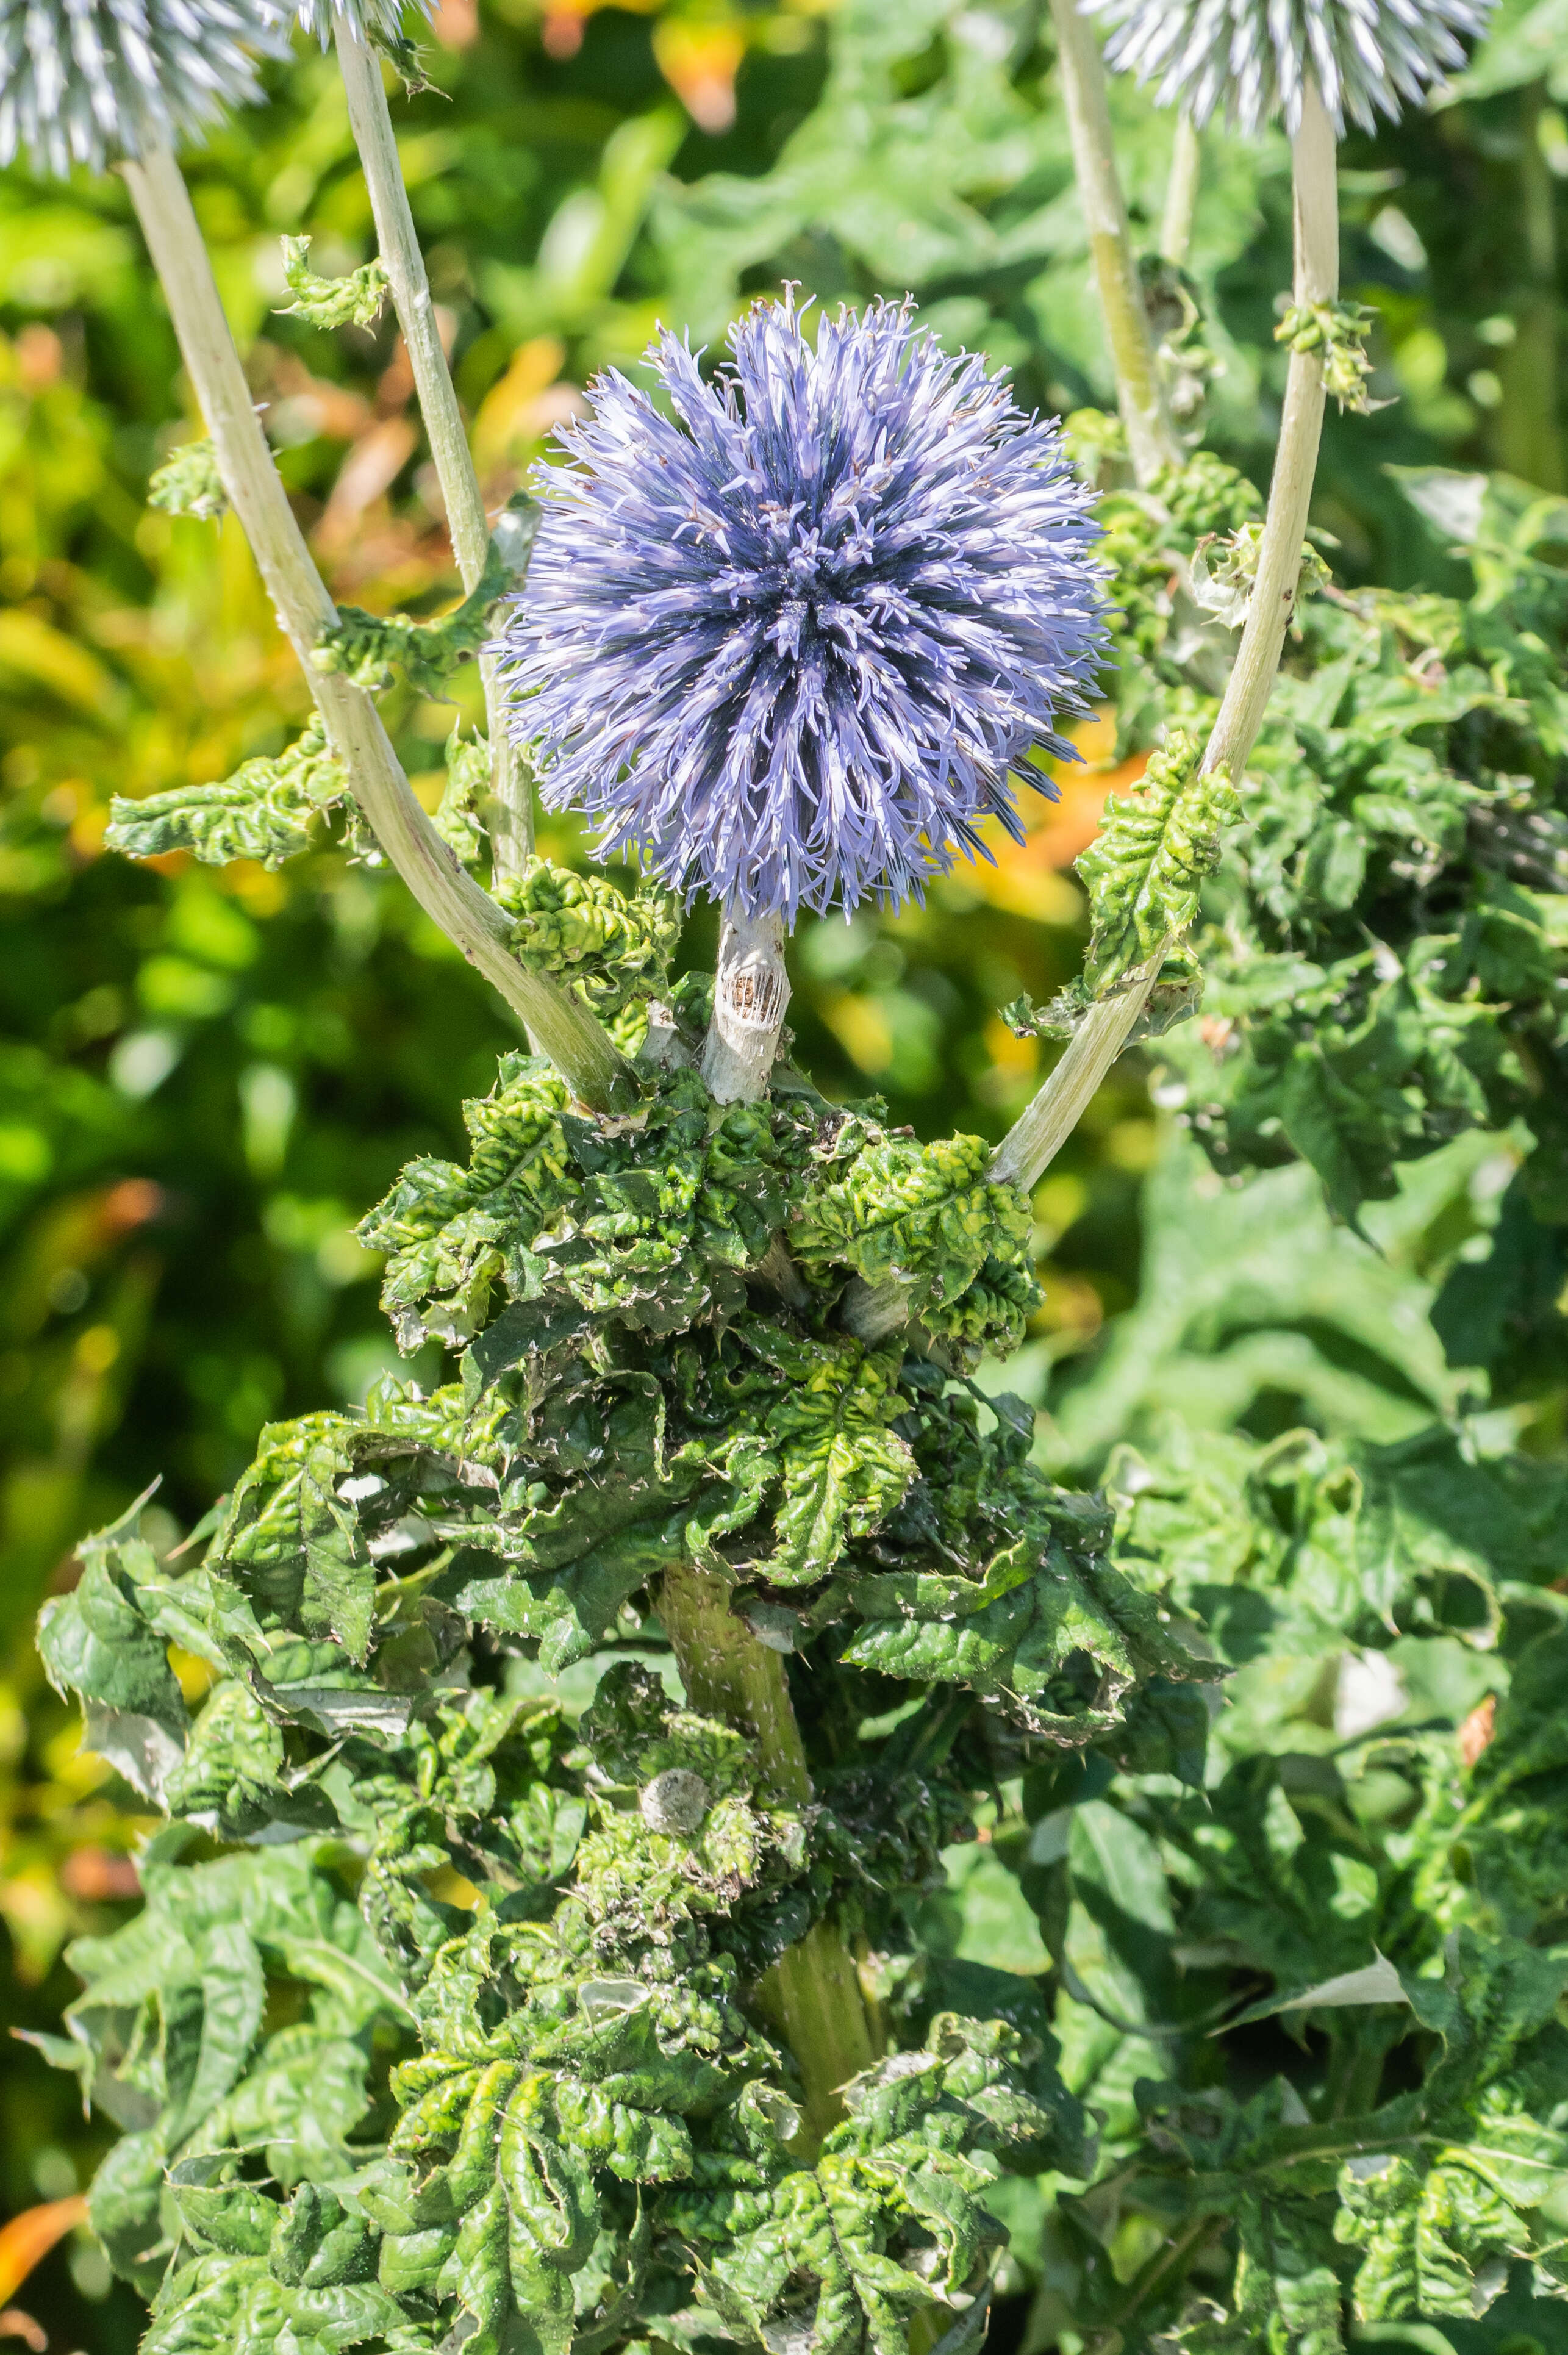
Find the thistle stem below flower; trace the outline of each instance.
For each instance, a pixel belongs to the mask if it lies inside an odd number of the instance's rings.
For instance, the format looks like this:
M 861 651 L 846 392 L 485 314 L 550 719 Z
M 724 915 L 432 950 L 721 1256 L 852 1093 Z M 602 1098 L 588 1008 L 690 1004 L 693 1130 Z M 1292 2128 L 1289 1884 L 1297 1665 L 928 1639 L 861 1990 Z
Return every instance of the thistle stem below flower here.
M 1185 267 L 1189 245 L 1201 169 L 1200 136 L 1189 115 L 1184 110 L 1178 117 L 1164 208 L 1159 244 L 1160 258 L 1178 268 Z
M 439 329 L 427 275 L 403 181 L 379 55 L 343 14 L 337 17 L 336 45 L 353 133 L 364 169 L 380 252 L 409 357 L 464 590 L 471 593 L 483 573 L 490 537 L 480 487 Z M 534 848 L 530 780 L 506 724 L 496 655 L 483 652 L 479 657 L 497 819 L 490 836 L 496 879 L 522 872 Z
M 702 1059 L 702 1076 L 712 1095 L 720 1103 L 755 1100 L 766 1092 L 791 992 L 784 959 L 785 930 L 782 915 L 774 912 L 753 918 L 732 907 L 725 912 L 721 931 L 712 1017 Z
M 1088 229 L 1091 256 L 1117 382 L 1118 400 L 1136 482 L 1143 487 L 1164 466 L 1180 465 L 1183 454 L 1168 411 L 1132 243 L 1130 225 L 1116 165 L 1104 68 L 1096 36 L 1074 0 L 1050 0 L 1058 49 L 1058 72 L 1067 112 L 1075 175 Z
M 796 1806 L 809 1806 L 813 1794 L 806 1757 L 792 1704 L 784 1658 L 730 1610 L 730 1592 L 719 1577 L 684 1561 L 665 1570 L 659 1606 L 692 1709 L 725 1718 L 746 1728 L 754 1738 L 766 1781 L 781 1798 Z M 823 1920 L 782 1956 L 768 1975 L 805 2089 L 805 2132 L 814 2147 L 843 2117 L 840 2087 L 878 2057 L 854 1961 L 834 1925 Z
M 1275 681 L 1286 630 L 1296 602 L 1325 405 L 1321 355 L 1293 352 L 1254 590 L 1235 664 L 1200 765 L 1205 774 L 1222 767 L 1240 784 Z M 1032 1190 L 1115 1060 L 1142 1014 L 1171 942 L 1089 1011 L 1061 1060 L 993 1156 L 989 1175 Z M 1339 246 L 1336 135 L 1316 84 L 1309 76 L 1304 89 L 1301 124 L 1293 140 L 1295 206 L 1295 299 L 1297 304 L 1332 302 L 1339 292 Z
M 339 676 L 315 671 L 310 657 L 321 633 L 336 620 L 336 610 L 305 545 L 260 423 L 216 286 L 208 253 L 176 161 L 168 150 L 151 150 L 122 167 L 169 306 L 184 361 L 215 447 L 219 474 L 254 555 L 281 623 L 298 655 L 333 745 L 381 848 L 422 907 L 511 1007 L 583 1103 L 603 1112 L 630 1110 L 640 1092 L 630 1068 L 592 1016 L 551 981 L 525 968 L 510 951 L 510 922 L 443 844 L 411 790 L 371 698 Z
M 1325 408 L 1322 354 L 1293 351 L 1253 591 L 1237 659 L 1201 763 L 1206 773 L 1222 766 L 1240 786 L 1274 685 L 1286 629 L 1294 612 Z M 1298 306 L 1334 302 L 1339 290 L 1336 142 L 1333 127 L 1315 82 L 1309 76 L 1304 86 L 1301 124 L 1293 140 L 1295 234 L 1294 300 Z

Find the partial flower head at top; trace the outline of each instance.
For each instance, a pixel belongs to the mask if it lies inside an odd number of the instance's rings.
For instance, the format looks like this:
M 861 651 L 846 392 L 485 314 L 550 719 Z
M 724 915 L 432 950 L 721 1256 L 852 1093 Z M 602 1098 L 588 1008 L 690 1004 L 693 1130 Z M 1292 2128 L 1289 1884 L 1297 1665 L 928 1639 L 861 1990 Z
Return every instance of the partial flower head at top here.
M 579 805 L 600 828 L 603 856 L 636 855 L 667 887 L 761 914 L 918 897 L 989 815 L 1020 836 L 1008 772 L 1034 747 L 1062 755 L 1061 721 L 1083 712 L 1102 645 L 1102 593 L 1091 502 L 1063 456 L 1056 427 L 1024 415 L 978 357 L 947 356 L 901 305 L 822 319 L 814 351 L 791 298 L 759 304 L 731 331 L 731 360 L 705 383 L 692 352 L 667 333 L 648 356 L 674 417 L 614 371 L 590 387 L 591 416 L 560 434 L 573 464 L 541 471 L 545 517 L 503 642 L 516 736 L 534 745 L 548 806 Z
M 1154 85 L 1157 103 L 1181 106 L 1200 126 L 1217 112 L 1247 133 L 1256 132 L 1279 114 L 1292 133 L 1300 126 L 1304 80 L 1310 74 L 1339 136 L 1349 118 L 1371 132 L 1378 112 L 1397 121 L 1403 102 L 1416 103 L 1466 61 L 1461 37 L 1477 36 L 1490 15 L 1493 0 L 1084 0 L 1085 9 L 1111 26 L 1106 62 Z
M 428 20 L 433 10 L 434 0 L 299 0 L 294 13 L 301 28 L 318 38 L 323 48 L 326 48 L 338 29 L 345 27 L 360 41 L 396 40 L 402 37 L 405 14 L 411 5 L 421 18 Z
M 257 53 L 278 54 L 283 46 L 282 18 L 271 0 L 0 0 L 0 165 L 25 149 L 35 169 L 65 177 L 75 164 L 101 171 L 108 160 L 137 155 L 201 135 L 224 111 L 261 96 L 254 61 Z

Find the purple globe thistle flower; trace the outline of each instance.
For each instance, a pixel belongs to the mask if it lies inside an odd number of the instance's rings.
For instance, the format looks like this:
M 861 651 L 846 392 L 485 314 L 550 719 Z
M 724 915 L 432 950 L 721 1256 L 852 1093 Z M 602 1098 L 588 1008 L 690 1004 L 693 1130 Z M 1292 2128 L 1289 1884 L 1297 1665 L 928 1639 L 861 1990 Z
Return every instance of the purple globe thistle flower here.
M 992 814 L 1021 839 L 1008 773 L 1033 747 L 1072 757 L 1059 723 L 1085 710 L 1103 642 L 1101 573 L 1088 495 L 1067 464 L 1055 425 L 1025 416 L 979 358 L 948 357 L 901 304 L 823 319 L 814 352 L 788 296 L 758 305 L 731 331 L 731 361 L 706 384 L 688 348 L 665 333 L 648 355 L 674 418 L 615 371 L 591 386 L 592 415 L 560 435 L 574 464 L 540 473 L 545 508 L 527 581 L 501 640 L 516 736 L 535 745 L 547 806 L 580 805 L 600 829 L 603 856 L 633 855 L 689 901 L 699 890 L 751 917 L 918 896 Z

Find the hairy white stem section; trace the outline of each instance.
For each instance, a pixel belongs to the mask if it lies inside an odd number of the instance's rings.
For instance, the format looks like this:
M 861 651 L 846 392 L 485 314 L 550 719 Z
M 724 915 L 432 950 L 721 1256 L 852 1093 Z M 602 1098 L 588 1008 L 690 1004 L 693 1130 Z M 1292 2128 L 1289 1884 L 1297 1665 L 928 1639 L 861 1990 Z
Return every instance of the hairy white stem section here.
M 1136 482 L 1145 486 L 1161 466 L 1179 464 L 1183 454 L 1168 414 L 1133 249 L 1129 219 L 1116 166 L 1104 65 L 1095 34 L 1075 0 L 1050 0 L 1058 51 L 1058 72 L 1067 112 L 1075 176 L 1085 216 L 1092 261 L 1117 381 L 1118 401 Z
M 1178 267 L 1186 266 L 1201 169 L 1200 134 L 1185 111 L 1178 117 L 1158 248 L 1162 259 Z
M 532 974 L 511 954 L 509 922 L 443 843 L 409 786 L 372 699 L 340 676 L 319 673 L 310 658 L 323 631 L 336 622 L 336 609 L 307 549 L 263 434 L 214 281 L 208 256 L 176 161 L 167 150 L 151 152 L 122 167 L 174 321 L 181 353 L 212 439 L 225 490 L 246 533 L 280 622 L 298 655 L 330 741 L 379 843 L 421 906 L 519 1017 L 580 1100 L 597 1111 L 628 1111 L 641 1092 L 630 1069 L 595 1018 L 548 977 Z
M 766 1092 L 791 992 L 784 959 L 785 928 L 778 913 L 754 918 L 731 909 L 725 912 L 721 931 L 712 1018 L 702 1056 L 701 1075 L 713 1096 L 720 1102 L 753 1101 Z
M 341 14 L 337 19 L 336 44 L 352 129 L 364 170 L 382 261 L 406 346 L 464 591 L 472 591 L 483 572 L 490 535 L 469 443 L 448 366 L 402 175 L 379 57 Z M 496 657 L 480 655 L 497 821 L 492 830 L 492 853 L 497 879 L 521 871 L 533 850 L 532 783 L 507 730 Z
M 1237 659 L 1202 760 L 1205 773 L 1222 767 L 1239 787 L 1275 681 L 1286 629 L 1295 607 L 1325 405 L 1322 363 L 1317 354 L 1293 354 L 1254 590 Z M 1090 1009 L 1066 1052 L 993 1157 L 989 1174 L 1030 1190 L 1072 1131 L 1136 1025 L 1172 942 Z M 1304 90 L 1303 119 L 1293 143 L 1295 222 L 1294 297 L 1298 304 L 1334 300 L 1338 293 L 1339 269 L 1336 144 L 1333 127 L 1311 78 Z

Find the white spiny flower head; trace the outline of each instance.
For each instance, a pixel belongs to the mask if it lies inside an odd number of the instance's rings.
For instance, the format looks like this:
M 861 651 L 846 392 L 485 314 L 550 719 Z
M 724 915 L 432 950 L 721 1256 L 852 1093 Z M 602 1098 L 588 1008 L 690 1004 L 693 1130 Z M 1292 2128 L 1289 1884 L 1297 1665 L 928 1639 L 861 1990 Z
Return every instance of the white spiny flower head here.
M 1378 112 L 1397 120 L 1403 101 L 1420 103 L 1428 90 L 1466 61 L 1460 37 L 1481 32 L 1495 0 L 1083 0 L 1084 10 L 1110 25 L 1106 62 L 1154 85 L 1157 103 L 1181 106 L 1200 126 L 1217 112 L 1246 132 L 1256 132 L 1279 114 L 1293 133 L 1299 128 L 1305 81 L 1314 80 L 1339 135 L 1343 136 L 1347 117 L 1371 132 Z
M 26 149 L 35 170 L 64 177 L 77 163 L 101 171 L 107 162 L 198 136 L 228 108 L 260 97 L 254 57 L 282 52 L 284 25 L 274 0 L 0 0 L 0 165 Z
M 357 39 L 400 39 L 409 0 L 297 0 L 297 22 L 307 33 L 315 34 L 325 49 L 341 27 L 347 27 Z M 433 11 L 433 0 L 411 0 L 420 17 L 428 21 Z

